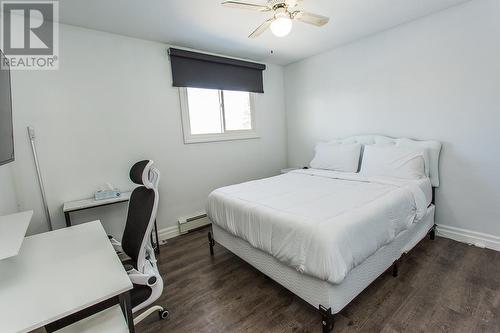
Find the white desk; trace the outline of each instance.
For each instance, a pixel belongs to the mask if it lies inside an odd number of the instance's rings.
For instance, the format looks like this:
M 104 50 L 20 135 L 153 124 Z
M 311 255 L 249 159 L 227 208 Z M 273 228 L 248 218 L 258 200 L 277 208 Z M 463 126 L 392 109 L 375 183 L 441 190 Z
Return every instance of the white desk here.
M 17 255 L 23 241 L 30 222 L 33 215 L 33 210 L 4 216 L 0 216 L 0 260 Z
M 66 226 L 72 226 L 71 222 L 70 213 L 98 207 L 106 206 L 129 201 L 131 196 L 131 192 L 122 192 L 120 197 L 113 198 L 101 200 L 96 200 L 93 198 L 86 199 L 67 202 L 63 203 L 63 211 L 65 216 Z M 153 232 L 151 233 L 155 235 L 154 240 L 151 234 L 151 242 L 156 254 L 160 254 L 160 244 L 157 224 L 155 220 L 155 226 Z
M 126 202 L 130 200 L 131 192 L 122 192 L 120 197 L 113 198 L 101 200 L 96 200 L 93 198 L 86 199 L 73 201 L 69 202 L 65 202 L 63 206 L 63 213 L 64 211 L 67 226 L 71 226 L 70 213 L 82 210 L 104 206 L 110 205 L 122 202 Z
M 54 333 L 128 333 L 128 328 L 125 323 L 122 311 L 118 305 L 114 306 L 82 320 L 57 331 Z
M 32 236 L 26 237 L 18 255 L 0 261 L 0 333 L 25 332 L 38 328 L 108 299 L 119 296 L 125 311 L 130 332 L 134 332 L 129 293 L 132 284 L 112 246 L 100 222 L 95 221 L 71 227 Z

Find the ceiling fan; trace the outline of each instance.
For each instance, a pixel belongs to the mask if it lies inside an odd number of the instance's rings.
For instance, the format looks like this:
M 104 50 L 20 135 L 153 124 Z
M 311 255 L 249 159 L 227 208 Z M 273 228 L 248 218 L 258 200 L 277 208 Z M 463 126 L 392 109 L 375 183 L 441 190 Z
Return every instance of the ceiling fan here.
M 270 28 L 273 34 L 278 37 L 283 37 L 289 34 L 292 28 L 292 20 L 294 20 L 318 26 L 322 26 L 329 22 L 329 18 L 327 17 L 307 12 L 297 9 L 298 4 L 304 0 L 267 0 L 267 4 L 258 4 L 239 1 L 226 1 L 222 2 L 222 5 L 230 7 L 253 10 L 261 12 L 273 12 L 274 16 L 267 20 L 251 33 L 248 37 L 253 38 L 260 36 L 265 31 Z

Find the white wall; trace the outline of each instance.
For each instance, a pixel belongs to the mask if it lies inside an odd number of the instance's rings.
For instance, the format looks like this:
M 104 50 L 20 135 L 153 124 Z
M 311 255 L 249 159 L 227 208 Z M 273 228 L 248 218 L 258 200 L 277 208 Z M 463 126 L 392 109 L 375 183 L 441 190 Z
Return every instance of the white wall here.
M 12 164 L 8 164 L 0 166 L 0 216 L 14 213 L 18 211 L 17 194 L 15 186 L 14 181 L 12 170 Z
M 291 166 L 307 164 L 311 160 L 314 142 L 348 135 L 376 133 L 399 137 L 441 140 L 444 144 L 441 159 L 441 186 L 437 192 L 437 223 L 493 235 L 500 236 L 500 158 L 498 154 L 500 139 L 500 0 L 474 0 L 462 5 L 291 65 L 285 68 L 285 83 L 288 132 L 288 161 Z
M 161 170 L 159 220 L 159 229 L 176 225 L 178 217 L 203 210 L 208 192 L 220 186 L 273 175 L 286 165 L 286 133 L 282 67 L 270 65 L 264 73 L 265 94 L 256 96 L 256 108 L 259 139 L 184 145 L 182 133 L 178 89 L 171 86 L 172 79 L 166 45 L 63 25 L 60 30 L 60 69 L 56 71 L 40 71 L 14 72 L 12 76 L 17 161 L 15 171 L 20 203 L 23 209 L 34 208 L 36 213 L 29 232 L 34 233 L 46 230 L 41 203 L 25 129 L 27 125 L 32 125 L 36 130 L 39 155 L 54 227 L 63 227 L 64 221 L 61 209 L 64 201 L 88 197 L 103 183 L 110 182 L 124 190 L 131 189 L 133 185 L 128 178 L 129 167 L 137 160 L 152 158 Z M 108 231 L 120 236 L 125 217 L 126 204 L 74 214 L 74 221 L 79 222 L 100 218 Z

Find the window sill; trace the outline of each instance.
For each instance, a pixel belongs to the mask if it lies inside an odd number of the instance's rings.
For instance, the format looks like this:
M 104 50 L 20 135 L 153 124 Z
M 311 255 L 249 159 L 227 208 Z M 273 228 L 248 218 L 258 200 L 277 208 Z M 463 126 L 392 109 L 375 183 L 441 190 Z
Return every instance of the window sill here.
M 226 141 L 240 140 L 253 139 L 257 139 L 261 137 L 255 132 L 248 132 L 246 133 L 217 134 L 209 135 L 211 134 L 203 135 L 198 135 L 188 136 L 184 138 L 184 144 L 203 143 L 211 142 Z

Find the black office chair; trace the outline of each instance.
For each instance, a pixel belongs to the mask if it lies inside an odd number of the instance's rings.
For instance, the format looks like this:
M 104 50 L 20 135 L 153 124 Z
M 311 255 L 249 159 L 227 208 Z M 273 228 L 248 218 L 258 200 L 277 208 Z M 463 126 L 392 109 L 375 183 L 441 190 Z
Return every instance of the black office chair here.
M 133 190 L 129 203 L 126 224 L 121 243 L 109 236 L 114 248 L 117 252 L 126 254 L 130 259 L 124 262 L 124 266 L 133 284 L 133 288 L 130 292 L 131 296 L 132 312 L 136 313 L 150 305 L 161 296 L 163 289 L 163 281 L 157 267 L 154 251 L 152 247 L 150 237 L 156 218 L 159 200 L 158 187 L 160 176 L 159 170 L 153 167 L 153 160 L 144 160 L 133 165 L 130 171 L 130 178 L 135 184 L 142 185 Z M 110 299 L 83 310 L 45 326 L 46 332 L 51 333 L 116 304 L 117 299 Z M 168 319 L 169 311 L 160 306 L 153 306 L 134 318 L 134 326 L 152 313 L 157 312 L 161 319 Z
M 117 252 L 126 254 L 130 259 L 123 264 L 133 284 L 133 289 L 131 293 L 132 312 L 135 313 L 149 306 L 161 296 L 163 288 L 163 281 L 157 267 L 154 251 L 150 240 L 150 236 L 156 219 L 159 199 L 158 187 L 160 176 L 159 170 L 153 167 L 153 161 L 145 160 L 135 163 L 130 171 L 130 179 L 135 183 L 141 185 L 133 190 L 129 203 L 126 224 L 121 244 L 110 236 L 112 244 Z M 169 311 L 157 305 L 149 308 L 134 319 L 134 324 L 136 324 L 154 312 L 158 312 L 161 319 L 168 319 Z

